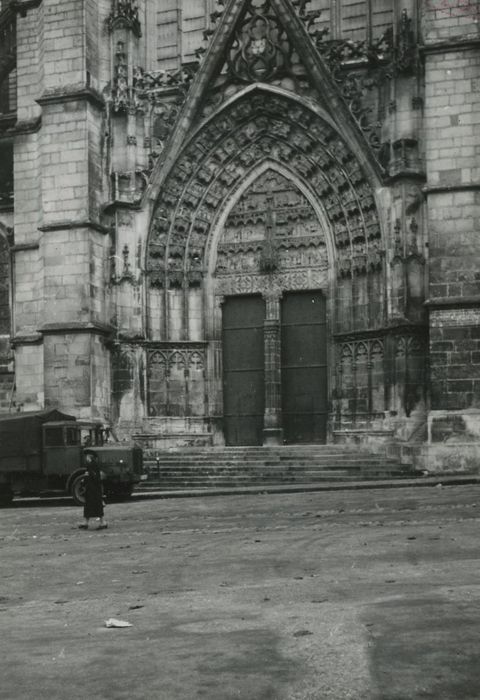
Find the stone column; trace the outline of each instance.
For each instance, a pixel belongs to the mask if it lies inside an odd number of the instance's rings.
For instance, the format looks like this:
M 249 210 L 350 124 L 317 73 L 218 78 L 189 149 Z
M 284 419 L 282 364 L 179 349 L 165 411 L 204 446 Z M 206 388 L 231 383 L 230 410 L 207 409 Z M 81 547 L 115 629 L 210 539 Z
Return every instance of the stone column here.
M 281 293 L 278 289 L 264 295 L 266 306 L 266 315 L 264 325 L 265 378 L 265 406 L 263 440 L 263 445 L 280 445 L 283 441 L 283 434 L 281 414 L 281 375 L 280 352 L 280 305 Z
M 388 168 L 392 187 L 393 205 L 391 236 L 391 254 L 390 258 L 392 285 L 392 304 L 391 315 L 394 321 L 405 319 L 416 323 L 424 321 L 424 251 L 423 197 L 422 188 L 426 175 L 420 144 L 422 136 L 423 104 L 423 86 L 422 65 L 418 57 L 419 18 L 417 4 L 412 0 L 404 0 L 396 6 L 395 39 L 395 78 L 390 111 L 391 156 Z
M 222 335 L 222 307 L 226 298 L 220 294 L 214 294 L 213 314 L 212 327 L 205 332 L 208 340 L 207 350 L 206 401 L 207 411 L 210 421 L 210 428 L 212 433 L 213 445 L 225 445 L 223 414 L 223 358 Z

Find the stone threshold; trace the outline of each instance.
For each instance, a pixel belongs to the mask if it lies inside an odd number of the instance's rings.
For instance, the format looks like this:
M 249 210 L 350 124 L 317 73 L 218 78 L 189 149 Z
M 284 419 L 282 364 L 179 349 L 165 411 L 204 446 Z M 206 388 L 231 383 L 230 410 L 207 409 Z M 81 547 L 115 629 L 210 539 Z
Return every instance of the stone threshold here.
M 141 499 L 154 498 L 164 499 L 171 498 L 188 498 L 210 496 L 280 494 L 318 492 L 327 491 L 338 491 L 424 487 L 442 487 L 463 485 L 480 484 L 480 475 L 451 475 L 445 476 L 437 475 L 412 478 L 405 478 L 382 480 L 362 480 L 351 482 L 330 482 L 310 484 L 262 485 L 245 487 L 193 488 L 164 490 L 153 485 L 149 489 L 143 485 L 134 491 L 133 497 Z

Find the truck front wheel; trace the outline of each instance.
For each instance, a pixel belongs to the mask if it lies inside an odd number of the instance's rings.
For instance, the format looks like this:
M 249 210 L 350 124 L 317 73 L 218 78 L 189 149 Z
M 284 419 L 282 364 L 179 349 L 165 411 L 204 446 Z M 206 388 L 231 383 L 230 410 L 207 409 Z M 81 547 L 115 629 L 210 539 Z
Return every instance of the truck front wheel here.
M 85 502 L 85 478 L 84 474 L 80 474 L 74 478 L 70 485 L 70 494 L 76 506 L 84 506 Z

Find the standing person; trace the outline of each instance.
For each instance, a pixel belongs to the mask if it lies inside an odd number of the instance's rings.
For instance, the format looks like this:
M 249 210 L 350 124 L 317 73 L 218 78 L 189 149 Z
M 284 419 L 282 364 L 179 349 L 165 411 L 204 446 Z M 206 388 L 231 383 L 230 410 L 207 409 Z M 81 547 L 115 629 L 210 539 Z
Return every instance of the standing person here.
M 107 524 L 104 518 L 104 512 L 103 489 L 101 479 L 101 474 L 98 466 L 97 457 L 94 453 L 90 452 L 85 455 L 87 471 L 85 478 L 85 495 L 84 516 L 85 522 L 77 527 L 81 529 L 88 529 L 90 518 L 99 518 L 99 525 L 97 529 L 107 529 Z

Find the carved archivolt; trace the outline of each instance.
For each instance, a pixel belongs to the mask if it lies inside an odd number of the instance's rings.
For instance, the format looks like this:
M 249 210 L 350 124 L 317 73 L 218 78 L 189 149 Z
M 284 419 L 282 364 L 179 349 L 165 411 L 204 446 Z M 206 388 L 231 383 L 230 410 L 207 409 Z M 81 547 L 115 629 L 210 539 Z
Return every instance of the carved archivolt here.
M 326 120 L 305 106 L 283 95 L 258 89 L 236 100 L 202 128 L 185 147 L 165 182 L 155 208 L 149 238 L 146 266 L 152 286 L 199 284 L 207 267 L 206 248 L 209 235 L 221 205 L 255 167 L 265 160 L 276 162 L 295 175 L 322 205 L 334 235 L 338 259 L 345 262 L 340 272 L 350 275 L 351 271 L 381 265 L 381 233 L 372 189 L 358 160 L 340 136 Z

